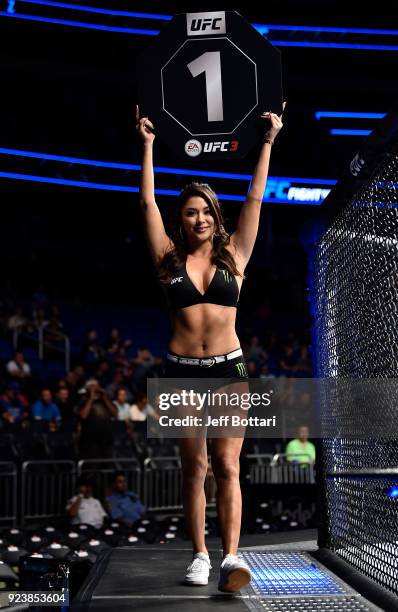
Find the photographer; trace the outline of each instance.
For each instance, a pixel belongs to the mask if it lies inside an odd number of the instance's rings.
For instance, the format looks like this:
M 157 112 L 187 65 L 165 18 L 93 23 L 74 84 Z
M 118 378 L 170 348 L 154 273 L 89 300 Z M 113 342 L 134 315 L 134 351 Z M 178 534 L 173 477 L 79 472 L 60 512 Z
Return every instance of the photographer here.
M 81 422 L 81 430 L 79 446 L 80 454 L 81 458 L 108 458 L 112 456 L 112 435 L 111 418 L 117 418 L 117 408 L 108 398 L 104 389 L 100 387 L 97 380 L 92 379 L 87 382 L 84 392 L 86 394 L 79 411 L 79 415 Z
M 81 477 L 78 482 L 79 489 L 79 493 L 68 501 L 66 508 L 67 513 L 71 519 L 72 524 L 78 524 L 82 523 L 90 525 L 98 529 L 102 527 L 104 518 L 107 514 L 101 504 L 100 501 L 92 496 L 92 484 L 88 479 Z

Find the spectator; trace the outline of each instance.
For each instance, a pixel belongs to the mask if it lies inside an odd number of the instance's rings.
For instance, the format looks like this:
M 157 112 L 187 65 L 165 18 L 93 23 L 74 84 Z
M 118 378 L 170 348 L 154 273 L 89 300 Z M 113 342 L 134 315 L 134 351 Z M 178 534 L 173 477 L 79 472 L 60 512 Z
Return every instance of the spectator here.
M 64 336 L 64 327 L 60 319 L 60 315 L 59 310 L 57 306 L 53 306 L 50 319 L 49 319 L 44 328 L 44 337 L 45 341 L 52 344 L 56 344 L 63 340 Z
M 303 344 L 300 347 L 298 357 L 295 368 L 295 377 L 312 377 L 313 372 L 312 371 L 312 367 L 308 347 Z
M 58 385 L 58 388 L 64 387 L 68 388 L 69 392 L 69 396 L 74 403 L 77 403 L 78 399 L 80 399 L 81 390 L 80 389 L 78 378 L 75 372 L 69 371 L 66 375 L 64 379 L 62 379 Z
M 296 354 L 299 348 L 299 340 L 297 335 L 294 331 L 290 331 L 289 333 L 288 331 L 287 337 L 286 344 L 290 346 L 293 350 L 294 353 Z
M 97 331 L 93 329 L 87 333 L 85 349 L 85 355 L 84 360 L 87 365 L 96 363 L 104 356 L 105 352 L 103 348 L 98 341 Z
M 56 396 L 56 402 L 61 414 L 61 419 L 63 424 L 67 424 L 73 422 L 75 416 L 75 404 L 70 397 L 70 393 L 69 389 L 65 386 L 58 389 Z
M 109 363 L 105 360 L 101 360 L 97 365 L 94 377 L 98 382 L 101 387 L 105 387 L 110 381 L 111 373 L 111 369 Z
M 104 519 L 107 515 L 99 500 L 92 496 L 92 486 L 89 480 L 83 477 L 78 480 L 79 493 L 70 499 L 66 506 L 67 513 L 71 519 L 72 524 L 78 524 L 82 523 L 87 524 L 99 529 L 103 526 Z
M 76 385 L 79 389 L 80 388 L 85 384 L 87 377 L 85 369 L 82 365 L 78 365 L 74 367 L 73 372 L 74 375 L 76 380 Z
M 315 463 L 315 447 L 313 443 L 308 440 L 309 434 L 309 428 L 305 425 L 301 425 L 298 430 L 298 437 L 292 440 L 287 444 L 285 452 L 287 461 L 301 463 Z
M 45 358 L 50 359 L 56 359 L 59 355 L 59 350 L 65 346 L 65 335 L 63 325 L 59 318 L 58 306 L 53 306 L 50 318 L 42 325 L 43 329 L 44 348 L 45 354 Z
M 125 400 L 131 403 L 132 399 L 132 395 L 130 391 L 126 389 L 124 385 L 125 379 L 123 373 L 120 369 L 116 369 L 113 378 L 112 382 L 106 387 L 106 391 L 109 398 L 113 400 L 116 399 L 117 392 L 121 387 L 125 388 L 127 396 Z
M 133 360 L 133 364 L 142 366 L 146 369 L 150 368 L 153 365 L 154 361 L 154 357 L 151 352 L 147 348 L 143 347 L 142 347 L 137 350 L 137 355 Z
M 145 512 L 145 508 L 137 494 L 127 490 L 127 481 L 123 472 L 119 471 L 114 473 L 113 480 L 113 491 L 111 495 L 106 498 L 110 514 L 113 520 L 117 520 L 128 527 L 132 527 L 134 523 L 140 519 Z
M 280 363 L 280 371 L 281 375 L 288 377 L 293 377 L 295 372 L 296 366 L 296 357 L 295 352 L 293 346 L 288 344 L 283 347 Z
M 265 349 L 268 355 L 268 364 L 271 372 L 277 373 L 279 370 L 280 353 L 278 339 L 276 333 L 272 333 L 267 336 L 265 343 Z
M 110 336 L 107 345 L 107 351 L 111 353 L 116 353 L 121 347 L 128 348 L 131 344 L 131 340 L 123 340 L 118 329 L 116 328 L 112 328 Z
M 65 379 L 65 378 L 63 379 L 59 379 L 57 385 L 58 392 L 61 389 L 68 389 L 69 392 L 69 388 Z
M 274 374 L 270 372 L 269 367 L 267 364 L 261 365 L 259 377 L 261 379 L 267 380 L 276 378 Z
M 8 329 L 12 332 L 16 331 L 16 330 L 20 331 L 24 331 L 24 330 L 28 324 L 28 319 L 24 314 L 23 307 L 17 307 L 14 313 L 8 320 Z
M 13 360 L 10 360 L 7 364 L 6 368 L 8 373 L 14 380 L 23 381 L 31 377 L 31 369 L 28 363 L 25 362 L 24 356 L 22 352 L 17 351 Z
M 120 369 L 123 373 L 127 372 L 129 365 L 129 359 L 127 355 L 127 349 L 124 347 L 120 347 L 115 355 L 114 364 L 115 362 L 115 367 Z
M 130 419 L 130 413 L 131 407 L 127 400 L 127 392 L 125 388 L 121 387 L 117 391 L 116 398 L 113 402 L 117 409 L 117 419 L 122 421 L 126 421 Z
M 247 352 L 247 359 L 255 361 L 258 364 L 262 363 L 268 359 L 268 356 L 264 348 L 261 346 L 259 336 L 252 336 L 250 342 Z
M 0 398 L 0 405 L 1 417 L 8 423 L 12 424 L 18 422 L 25 424 L 27 424 L 27 419 L 29 415 L 28 408 L 29 405 L 27 399 L 20 393 L 20 389 L 18 383 L 12 382 L 7 387 L 4 393 Z
M 53 421 L 61 421 L 61 415 L 60 411 L 58 407 L 52 400 L 52 392 L 48 388 L 44 388 L 41 392 L 41 396 L 39 400 L 33 404 L 32 409 L 32 416 L 34 420 L 42 420 L 50 422 Z
M 162 358 L 157 356 L 155 357 L 154 358 L 154 362 L 151 369 L 154 376 L 155 377 L 161 378 L 163 374 L 164 368 L 164 362 Z
M 250 378 L 254 378 L 258 376 L 257 365 L 258 364 L 254 361 L 251 360 L 247 361 L 247 369 L 248 375 Z
M 116 353 L 122 345 L 122 341 L 119 330 L 117 328 L 113 328 L 111 331 L 109 339 L 107 343 L 106 348 L 109 353 Z
M 156 412 L 152 406 L 148 403 L 148 399 L 146 393 L 139 391 L 136 396 L 136 402 L 131 406 L 130 411 L 130 420 L 139 422 L 146 421 L 148 416 L 156 418 Z
M 97 380 L 91 378 L 86 385 L 86 395 L 83 400 L 79 413 L 81 421 L 80 446 L 80 453 L 82 457 L 89 458 L 104 458 L 112 456 L 112 438 L 111 417 L 117 417 L 117 408 L 108 398 L 104 389 L 100 387 Z
M 33 322 L 37 329 L 44 327 L 48 324 L 48 321 L 46 317 L 46 313 L 45 308 L 41 307 L 37 307 L 33 312 Z
M 146 383 L 146 379 L 150 376 L 151 369 L 155 362 L 154 357 L 148 349 L 144 347 L 138 349 L 136 357 L 132 359 L 132 365 L 134 365 L 133 382 L 138 388 L 142 388 Z

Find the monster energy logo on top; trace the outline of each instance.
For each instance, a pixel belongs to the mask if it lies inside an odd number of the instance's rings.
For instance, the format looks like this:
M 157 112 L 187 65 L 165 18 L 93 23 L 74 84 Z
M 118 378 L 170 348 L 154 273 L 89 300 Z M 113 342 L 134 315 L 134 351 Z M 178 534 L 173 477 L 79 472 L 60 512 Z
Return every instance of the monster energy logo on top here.
M 225 282 L 228 283 L 232 281 L 232 275 L 226 270 L 222 270 L 222 274 L 223 272 Z

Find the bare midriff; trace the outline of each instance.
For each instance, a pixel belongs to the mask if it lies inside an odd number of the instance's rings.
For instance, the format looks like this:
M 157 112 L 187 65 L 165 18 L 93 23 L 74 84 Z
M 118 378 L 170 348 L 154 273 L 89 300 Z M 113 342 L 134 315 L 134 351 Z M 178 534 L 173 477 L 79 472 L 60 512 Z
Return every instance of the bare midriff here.
M 173 331 L 169 346 L 169 350 L 179 355 L 194 357 L 204 357 L 225 354 L 240 347 L 239 339 L 235 330 L 236 315 L 237 311 L 236 307 L 204 303 L 182 308 L 171 312 L 171 319 Z

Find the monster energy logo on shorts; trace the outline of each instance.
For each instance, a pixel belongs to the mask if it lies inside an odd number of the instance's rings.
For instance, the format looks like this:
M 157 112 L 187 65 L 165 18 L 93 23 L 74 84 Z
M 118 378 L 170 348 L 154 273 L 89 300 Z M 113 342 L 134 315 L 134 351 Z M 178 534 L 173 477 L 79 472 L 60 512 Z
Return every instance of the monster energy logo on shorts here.
M 241 376 L 245 376 L 246 374 L 246 368 L 244 363 L 240 362 L 238 363 L 236 363 L 235 366 L 237 367 L 239 375 Z
M 230 273 L 226 270 L 222 270 L 222 274 L 223 272 L 225 282 L 227 282 L 228 283 L 232 281 L 232 277 Z

